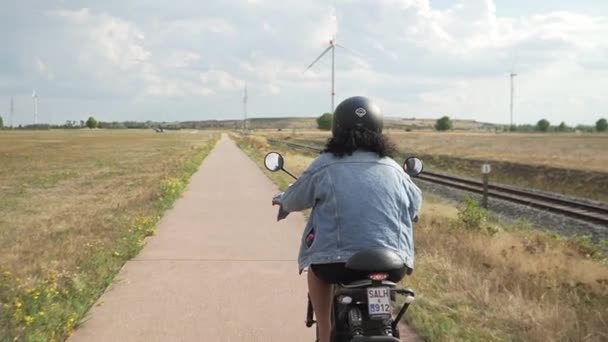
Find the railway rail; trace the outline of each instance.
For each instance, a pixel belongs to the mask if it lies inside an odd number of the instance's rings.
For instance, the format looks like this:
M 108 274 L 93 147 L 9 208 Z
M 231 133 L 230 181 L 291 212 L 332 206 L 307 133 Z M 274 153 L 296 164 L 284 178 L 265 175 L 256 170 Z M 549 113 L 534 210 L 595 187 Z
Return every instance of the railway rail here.
M 503 185 L 493 184 L 488 184 L 488 196 L 491 197 L 531 207 L 536 209 L 561 215 L 601 225 L 608 228 L 608 206 L 586 202 L 580 200 L 567 198 L 556 194 L 536 192 Z M 437 173 L 426 171 L 417 177 L 420 180 L 450 187 L 478 194 L 483 194 L 483 183 L 479 181 Z M 310 152 L 321 152 L 321 147 L 278 140 L 268 139 L 269 143 L 274 144 L 283 144 L 289 147 L 299 149 L 306 150 Z

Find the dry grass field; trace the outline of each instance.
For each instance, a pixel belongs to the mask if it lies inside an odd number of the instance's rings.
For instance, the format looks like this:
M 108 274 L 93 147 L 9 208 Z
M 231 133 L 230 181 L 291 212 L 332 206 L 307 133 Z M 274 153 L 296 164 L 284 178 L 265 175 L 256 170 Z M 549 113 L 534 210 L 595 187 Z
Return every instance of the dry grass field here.
M 409 151 L 421 154 L 456 157 L 480 160 L 519 163 L 528 165 L 552 167 L 590 171 L 608 172 L 608 135 L 602 134 L 526 134 L 522 133 L 506 134 L 462 132 L 408 132 L 387 130 L 387 133 L 402 151 Z M 317 131 L 299 131 L 295 134 L 292 132 L 268 133 L 279 137 L 314 141 L 321 142 L 326 140 L 331 134 Z
M 173 132 L 158 134 L 151 131 L 134 131 L 74 130 L 70 131 L 25 132 L 0 132 L 0 299 L 4 306 L 0 312 L 0 341 L 17 336 L 21 340 L 59 340 L 72 329 L 80 317 L 126 259 L 136 254 L 143 243 L 143 238 L 152 233 L 159 216 L 179 194 L 189 177 L 209 150 L 218 134 L 206 132 Z
M 402 150 L 408 150 L 423 154 L 451 156 L 479 160 L 519 163 L 529 165 L 591 171 L 608 172 L 608 135 L 592 134 L 579 135 L 575 134 L 504 134 L 482 133 L 442 133 L 430 132 L 424 133 L 410 132 L 408 133 L 391 133 L 390 135 Z
M 422 220 L 414 228 L 416 252 L 416 269 L 413 276 L 404 279 L 404 285 L 412 287 L 417 292 L 417 298 L 410 310 L 409 321 L 419 334 L 432 341 L 607 341 L 608 335 L 608 265 L 604 255 L 600 253 L 590 257 L 593 252 L 586 245 L 516 226 L 508 226 L 495 221 L 478 207 L 458 208 L 445 204 L 441 200 L 424 196 Z M 247 138 L 235 137 L 240 147 L 263 168 L 262 160 L 265 153 L 278 147 L 268 145 L 262 136 Z M 301 173 L 311 161 L 313 157 L 279 148 L 280 152 L 285 154 L 285 167 L 295 174 Z M 282 188 L 293 181 L 283 173 L 265 172 Z M 471 223 L 475 217 L 480 218 L 477 224 Z
M 403 154 L 415 154 L 424 159 L 427 170 L 477 178 L 480 177 L 480 165 L 484 162 L 489 162 L 493 167 L 492 181 L 548 191 L 556 192 L 608 202 L 608 134 L 506 134 L 459 132 L 408 132 L 387 130 L 387 134 L 391 137 Z M 272 136 L 286 138 L 296 141 L 321 143 L 329 137 L 329 133 L 309 131 L 301 132 L 267 133 Z

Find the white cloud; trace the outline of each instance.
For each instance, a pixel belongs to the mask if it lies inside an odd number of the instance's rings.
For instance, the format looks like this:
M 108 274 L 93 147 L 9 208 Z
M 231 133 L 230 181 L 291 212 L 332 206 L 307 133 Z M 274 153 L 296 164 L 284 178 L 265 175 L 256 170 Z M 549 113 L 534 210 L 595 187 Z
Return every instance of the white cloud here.
M 53 80 L 55 77 L 53 72 L 46 63 L 43 62 L 40 58 L 36 58 L 36 66 L 39 73 L 48 80 Z
M 267 86 L 267 90 L 270 94 L 275 95 L 281 94 L 280 93 L 280 87 L 274 84 L 271 84 Z
M 145 90 L 145 94 L 151 96 L 174 97 L 208 96 L 216 94 L 212 89 L 194 82 L 170 80 L 164 80 L 161 82 L 150 82 Z
M 98 61 L 100 57 L 123 71 L 133 69 L 143 62 L 147 61 L 153 54 L 143 46 L 144 36 L 140 29 L 132 22 L 106 14 L 96 14 L 86 8 L 76 11 L 63 10 L 50 13 L 64 18 L 70 23 L 79 28 L 80 32 L 87 39 L 85 50 L 81 56 L 82 60 L 86 63 Z
M 354 93 L 370 94 L 386 105 L 385 112 L 432 117 L 443 114 L 503 122 L 508 108 L 508 72 L 517 70 L 516 117 L 523 122 L 537 120 L 536 115 L 547 115 L 551 121 L 594 121 L 597 114 L 608 110 L 608 100 L 603 93 L 608 86 L 608 16 L 599 13 L 585 14 L 569 11 L 542 11 L 507 17 L 494 0 L 456 0 L 439 9 L 429 0 L 335 0 L 335 10 L 324 0 L 297 2 L 266 0 L 203 2 L 190 0 L 181 9 L 165 1 L 91 3 L 91 9 L 59 9 L 41 1 L 40 6 L 52 19 L 36 18 L 30 26 L 23 24 L 15 30 L 0 30 L 0 37 L 11 42 L 33 42 L 19 51 L 12 50 L 2 56 L 0 89 L 29 89 L 34 82 L 48 95 L 54 90 L 65 98 L 83 92 L 102 107 L 107 100 L 101 94 L 124 97 L 113 105 L 118 108 L 130 98 L 137 98 L 140 112 L 153 116 L 165 97 L 190 97 L 202 101 L 189 107 L 184 103 L 183 112 L 203 107 L 222 114 L 228 99 L 237 98 L 245 81 L 250 85 L 255 112 L 275 115 L 284 114 L 281 108 L 293 108 L 294 114 L 319 112 L 326 109 L 329 97 L 331 55 L 327 55 L 311 70 L 304 72 L 307 65 L 322 52 L 336 31 L 338 42 L 359 52 L 357 56 L 340 49 L 336 51 L 336 89 L 339 99 Z M 56 111 L 69 111 L 71 107 L 67 106 Z
M 168 61 L 166 65 L 171 68 L 183 68 L 187 67 L 192 66 L 192 64 L 200 60 L 200 54 L 194 52 L 186 51 L 175 51 L 169 56 Z
M 243 88 L 245 82 L 234 77 L 229 73 L 225 71 L 221 70 L 210 70 L 200 74 L 199 77 L 203 84 L 207 85 L 220 90 L 231 91 Z
M 313 47 L 323 46 L 327 46 L 332 38 L 338 34 L 338 21 L 336 16 L 333 12 L 328 15 L 322 15 L 314 20 L 314 26 L 310 27 L 311 31 L 306 38 L 306 42 L 308 46 Z
M 193 18 L 181 19 L 170 22 L 167 26 L 166 29 L 169 33 L 185 35 L 199 35 L 206 32 L 209 33 L 219 34 L 227 36 L 234 36 L 237 32 L 236 28 L 226 19 L 222 18 L 195 17 Z

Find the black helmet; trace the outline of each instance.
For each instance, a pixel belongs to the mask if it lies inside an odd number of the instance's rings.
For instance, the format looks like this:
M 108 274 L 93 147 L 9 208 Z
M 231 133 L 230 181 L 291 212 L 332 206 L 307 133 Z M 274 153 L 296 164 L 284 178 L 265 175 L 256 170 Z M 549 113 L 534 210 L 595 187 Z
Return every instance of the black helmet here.
M 378 106 L 366 97 L 360 96 L 356 96 L 345 99 L 335 109 L 333 117 L 332 133 L 335 136 L 341 132 L 347 130 L 353 130 L 359 127 L 366 128 L 374 132 L 381 133 L 383 128 L 383 121 L 382 114 Z

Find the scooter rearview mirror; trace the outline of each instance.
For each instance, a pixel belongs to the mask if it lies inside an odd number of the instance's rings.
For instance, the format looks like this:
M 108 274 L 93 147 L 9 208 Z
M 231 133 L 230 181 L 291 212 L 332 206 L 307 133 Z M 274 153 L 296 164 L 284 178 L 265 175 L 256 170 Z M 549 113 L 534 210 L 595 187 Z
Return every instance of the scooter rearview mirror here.
M 280 153 L 276 152 L 270 152 L 265 156 L 264 160 L 264 164 L 267 169 L 272 172 L 276 172 L 280 170 L 282 170 L 290 176 L 295 179 L 297 179 L 297 177 L 292 174 L 288 171 L 284 169 L 284 161 L 283 157 Z
M 418 158 L 414 157 L 410 157 L 405 160 L 403 167 L 404 171 L 410 176 L 415 177 L 421 174 L 423 170 L 423 161 Z
M 268 170 L 272 172 L 276 172 L 282 169 L 284 164 L 284 160 L 281 154 L 280 154 L 276 152 L 270 152 L 265 156 L 264 161 L 265 166 Z

